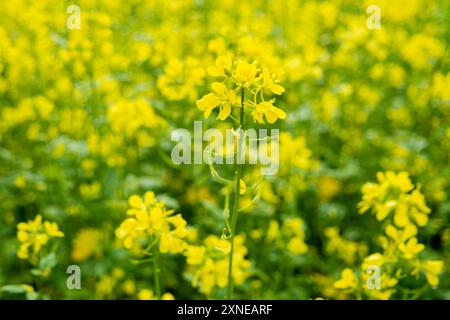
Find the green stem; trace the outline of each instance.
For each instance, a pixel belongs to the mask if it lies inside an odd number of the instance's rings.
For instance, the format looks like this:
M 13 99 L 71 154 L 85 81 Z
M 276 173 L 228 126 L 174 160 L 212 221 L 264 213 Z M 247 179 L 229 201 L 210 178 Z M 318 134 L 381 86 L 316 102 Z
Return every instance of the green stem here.
M 229 256 L 228 280 L 227 293 L 227 299 L 231 299 L 233 292 L 233 282 L 232 269 L 233 261 L 234 243 L 234 239 L 236 232 L 237 218 L 238 214 L 238 210 L 240 191 L 240 182 L 242 174 L 242 165 L 238 163 L 238 156 L 239 144 L 240 142 L 238 138 L 236 145 L 237 145 L 235 159 L 236 171 L 235 190 L 233 208 L 231 215 L 231 231 L 230 240 L 231 244 Z M 244 123 L 244 88 L 242 85 L 241 90 L 241 105 L 239 123 L 239 130 Z M 242 142 L 245 143 L 245 141 Z
M 160 280 L 160 271 L 158 263 L 158 246 L 155 244 L 153 247 L 153 263 L 152 265 L 153 269 L 153 273 L 154 287 L 155 293 L 158 299 L 161 297 Z

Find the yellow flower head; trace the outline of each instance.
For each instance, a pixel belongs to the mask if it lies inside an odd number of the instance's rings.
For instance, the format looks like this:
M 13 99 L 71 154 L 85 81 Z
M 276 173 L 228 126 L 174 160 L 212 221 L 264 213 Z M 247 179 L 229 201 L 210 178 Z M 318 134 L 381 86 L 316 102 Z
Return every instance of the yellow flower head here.
M 385 173 L 379 172 L 377 176 L 378 183 L 367 183 L 362 187 L 363 199 L 358 205 L 360 209 L 359 212 L 363 213 L 371 209 L 375 212 L 376 218 L 380 221 L 386 219 L 393 212 L 393 222 L 399 227 L 404 228 L 413 221 L 419 226 L 423 226 L 427 224 L 430 210 L 426 205 L 424 196 L 420 191 L 420 187 L 415 188 L 411 181 L 407 172 L 401 172 L 397 174 L 391 171 Z
M 208 296 L 215 287 L 224 288 L 228 285 L 228 268 L 230 248 L 230 241 L 210 235 L 204 240 L 202 246 L 189 246 L 185 252 L 189 267 L 188 272 L 192 277 L 192 286 L 201 288 L 199 290 Z M 244 244 L 245 239 L 243 235 L 237 235 L 234 239 L 233 266 L 233 282 L 238 285 L 243 283 L 249 275 L 248 270 L 250 266 L 250 262 L 244 258 L 247 253 L 247 249 Z
M 214 82 L 212 85 L 212 92 L 206 94 L 196 102 L 198 109 L 203 112 L 205 118 L 208 118 L 215 108 L 219 108 L 217 119 L 221 120 L 225 120 L 232 115 L 234 109 L 244 108 L 244 113 L 253 109 L 251 116 L 260 123 L 264 123 L 264 117 L 270 124 L 274 123 L 279 119 L 286 119 L 286 113 L 279 108 L 273 105 L 274 99 L 266 101 L 264 97 L 264 92 L 272 93 L 280 96 L 285 90 L 273 77 L 268 68 L 259 68 L 257 62 L 249 63 L 243 60 L 237 60 L 232 62 L 230 58 L 226 56 L 219 56 L 216 60 L 215 66 L 208 67 L 208 73 L 216 77 L 223 77 L 222 82 Z
M 433 260 L 427 260 L 422 263 L 421 266 L 422 271 L 423 271 L 428 282 L 432 287 L 436 287 L 439 283 L 439 274 L 442 272 L 444 265 L 443 261 Z
M 266 68 L 264 68 L 263 71 L 263 88 L 270 90 L 273 93 L 277 95 L 281 95 L 285 90 L 281 85 L 276 84 L 276 81 L 273 80 L 269 70 Z
M 215 63 L 215 66 L 211 66 L 207 68 L 207 72 L 212 76 L 216 77 L 225 76 L 225 70 L 229 71 L 231 69 L 232 63 L 231 58 L 227 56 L 218 56 Z
M 238 61 L 237 64 L 236 69 L 233 75 L 233 78 L 244 85 L 247 86 L 251 85 L 255 79 L 258 70 L 255 64 L 250 64 L 244 61 Z
M 275 123 L 278 119 L 285 119 L 286 117 L 286 113 L 281 109 L 273 105 L 275 101 L 275 99 L 273 99 L 269 101 L 264 101 L 260 103 L 255 106 L 255 110 L 252 113 L 253 118 L 258 122 L 260 123 L 264 123 L 263 115 L 266 118 L 267 122 L 271 124 Z
M 239 100 L 236 94 L 233 90 L 229 90 L 223 83 L 217 82 L 213 82 L 212 87 L 214 93 L 210 93 L 205 96 L 196 102 L 199 109 L 204 112 L 205 118 L 208 118 L 214 108 L 220 107 L 220 111 L 217 117 L 220 120 L 225 120 L 230 114 L 232 110 L 232 107 L 239 104 Z
M 357 284 L 357 278 L 355 274 L 352 269 L 348 268 L 345 268 L 341 273 L 341 278 L 334 283 L 334 287 L 337 289 L 352 289 L 356 288 Z
M 17 225 L 17 239 L 22 243 L 16 255 L 21 259 L 26 259 L 31 258 L 32 260 L 36 260 L 37 255 L 40 251 L 42 247 L 46 245 L 51 238 L 60 238 L 65 235 L 59 230 L 58 224 L 42 220 L 42 216 L 38 214 L 34 220 L 30 220 L 26 223 L 22 222 Z
M 92 228 L 85 228 L 80 230 L 74 240 L 72 249 L 71 256 L 73 260 L 78 262 L 83 261 L 87 259 L 98 252 L 101 239 L 101 233 L 98 229 Z
M 181 214 L 173 215 L 174 211 L 166 209 L 164 202 L 157 200 L 153 192 L 146 192 L 143 198 L 137 195 L 133 195 L 129 197 L 128 202 L 131 208 L 126 211 L 128 216 L 115 231 L 116 237 L 122 241 L 125 248 L 130 249 L 140 247 L 138 240 L 145 242 L 152 240 L 158 242 L 160 252 L 165 253 L 181 253 L 187 246 L 184 239 L 188 234 L 187 225 L 186 221 L 182 218 Z

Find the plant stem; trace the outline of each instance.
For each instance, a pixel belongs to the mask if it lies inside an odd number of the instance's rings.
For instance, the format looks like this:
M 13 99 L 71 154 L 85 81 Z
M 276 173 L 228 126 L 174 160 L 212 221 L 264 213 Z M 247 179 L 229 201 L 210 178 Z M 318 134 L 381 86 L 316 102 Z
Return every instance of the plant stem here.
M 227 293 L 227 299 L 231 299 L 233 292 L 233 285 L 232 268 L 233 262 L 234 242 L 234 238 L 236 233 L 236 229 L 238 212 L 238 208 L 240 192 L 240 182 L 242 174 L 242 164 L 240 164 L 238 160 L 239 154 L 239 139 L 241 136 L 239 130 L 238 140 L 237 138 L 236 147 L 237 145 L 235 159 L 236 171 L 235 190 L 233 208 L 231 215 L 231 229 L 230 240 L 231 244 L 229 256 L 228 280 Z M 241 90 L 241 105 L 239 121 L 239 125 L 238 129 L 240 130 L 244 123 L 244 88 L 242 85 Z M 245 144 L 245 141 L 241 142 Z
M 155 293 L 158 299 L 161 297 L 160 282 L 160 271 L 158 263 L 158 247 L 156 243 L 153 247 L 153 265 L 152 263 L 153 269 L 153 273 L 154 287 Z

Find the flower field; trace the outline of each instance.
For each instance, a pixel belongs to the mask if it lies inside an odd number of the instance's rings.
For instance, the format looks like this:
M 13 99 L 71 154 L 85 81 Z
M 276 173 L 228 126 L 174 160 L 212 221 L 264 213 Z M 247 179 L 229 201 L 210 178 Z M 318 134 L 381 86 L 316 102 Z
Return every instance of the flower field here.
M 450 299 L 449 265 L 450 261 L 450 2 L 443 0 L 333 0 L 329 1 L 293 0 L 210 1 L 206 0 L 119 0 L 39 1 L 0 1 L 0 299 L 409 299 Z

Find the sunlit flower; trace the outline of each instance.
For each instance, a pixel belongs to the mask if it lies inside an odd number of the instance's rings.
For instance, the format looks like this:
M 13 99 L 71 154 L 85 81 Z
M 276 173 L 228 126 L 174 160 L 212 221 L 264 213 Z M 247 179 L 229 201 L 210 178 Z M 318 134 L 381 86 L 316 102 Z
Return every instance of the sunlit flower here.
M 174 211 L 166 209 L 164 202 L 157 200 L 153 192 L 146 192 L 143 198 L 133 195 L 129 197 L 128 202 L 131 208 L 126 211 L 128 216 L 115 231 L 117 239 L 122 240 L 125 248 L 131 249 L 139 245 L 139 240 L 149 241 L 149 239 L 156 240 L 159 245 L 159 251 L 162 253 L 181 253 L 187 246 L 184 239 L 188 233 L 186 228 L 187 224 L 180 214 L 173 215 Z
M 16 255 L 21 259 L 26 259 L 30 258 L 35 261 L 36 255 L 40 252 L 41 248 L 46 245 L 51 238 L 60 238 L 65 236 L 59 229 L 58 225 L 53 222 L 43 221 L 41 215 L 36 215 L 35 220 L 30 220 L 26 223 L 22 222 L 17 225 L 17 239 L 22 243 Z
M 279 119 L 285 119 L 286 117 L 286 113 L 281 109 L 273 105 L 275 101 L 275 99 L 273 99 L 269 101 L 264 101 L 260 103 L 255 106 L 255 110 L 252 113 L 253 118 L 258 122 L 260 123 L 264 123 L 264 121 L 263 116 L 264 116 L 268 123 L 272 124 L 274 123 Z

